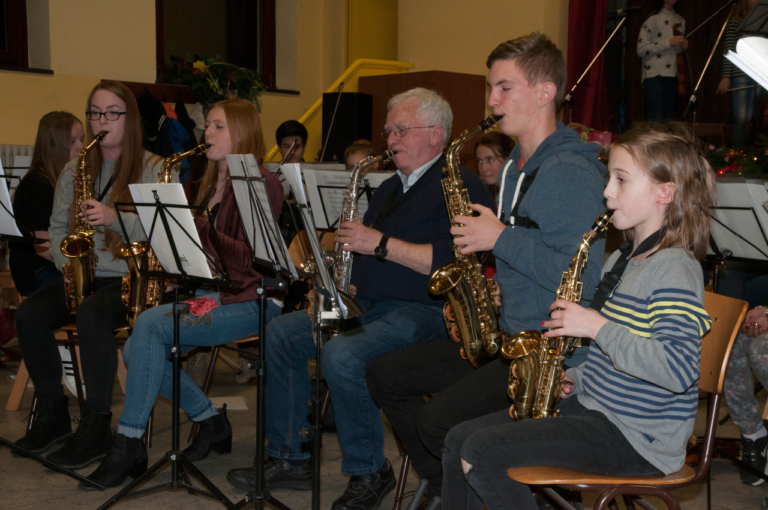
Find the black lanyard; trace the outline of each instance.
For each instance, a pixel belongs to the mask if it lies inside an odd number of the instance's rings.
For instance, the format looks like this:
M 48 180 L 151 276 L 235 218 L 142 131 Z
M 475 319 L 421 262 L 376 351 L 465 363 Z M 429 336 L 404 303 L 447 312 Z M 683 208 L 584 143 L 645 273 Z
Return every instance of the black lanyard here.
M 654 248 L 659 242 L 664 233 L 663 229 L 653 233 L 640 244 L 635 251 L 631 253 L 633 242 L 632 240 L 628 240 L 623 243 L 620 248 L 621 254 L 610 271 L 606 273 L 600 283 L 596 288 L 595 294 L 590 304 L 589 308 L 600 311 L 607 300 L 610 299 L 621 282 L 621 278 L 628 264 L 630 259 L 647 252 Z
M 114 179 L 114 175 L 112 175 L 106 185 L 104 189 L 99 195 L 97 199 L 98 202 L 102 202 L 102 201 L 111 187 L 113 183 Z
M 402 184 L 396 186 L 385 202 L 376 218 L 369 228 L 376 229 L 410 198 L 411 198 L 427 179 L 428 176 L 437 168 L 441 167 L 440 163 L 443 159 L 441 156 L 429 169 L 426 173 L 419 178 L 417 182 L 408 189 L 400 198 L 396 200 L 398 194 Z

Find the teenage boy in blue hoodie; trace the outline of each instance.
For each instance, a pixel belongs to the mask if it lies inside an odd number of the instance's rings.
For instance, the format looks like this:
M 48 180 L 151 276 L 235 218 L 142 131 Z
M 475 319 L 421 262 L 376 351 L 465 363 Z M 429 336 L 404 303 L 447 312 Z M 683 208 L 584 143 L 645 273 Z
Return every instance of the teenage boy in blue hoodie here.
M 599 145 L 583 142 L 573 130 L 556 121 L 556 110 L 563 98 L 566 76 L 566 66 L 561 52 L 547 36 L 535 33 L 499 44 L 488 58 L 490 96 L 489 104 L 495 115 L 504 115 L 499 124 L 502 132 L 518 138 L 518 144 L 501 170 L 498 218 L 490 208 L 472 205 L 479 216 L 472 218 L 459 217 L 456 221 L 466 226 L 451 228 L 462 253 L 492 251 L 498 261 L 496 280 L 501 291 L 500 327 L 510 334 L 532 329 L 540 330 L 548 315 L 563 273 L 569 266 L 583 235 L 603 210 L 603 191 L 606 180 L 606 168 L 598 161 Z M 428 495 L 440 495 L 442 480 L 441 452 L 446 434 L 456 424 L 509 407 L 506 388 L 510 361 L 498 358 L 475 370 L 460 354 L 460 345 L 446 339 L 382 355 L 368 365 L 367 378 L 369 390 L 400 438 L 419 476 L 429 481 Z M 583 274 L 583 304 L 587 305 L 598 283 L 604 249 L 604 240 L 598 240 L 590 251 L 592 255 Z M 575 367 L 586 359 L 586 348 L 578 348 L 567 364 Z M 426 403 L 422 397 L 426 394 L 436 394 Z

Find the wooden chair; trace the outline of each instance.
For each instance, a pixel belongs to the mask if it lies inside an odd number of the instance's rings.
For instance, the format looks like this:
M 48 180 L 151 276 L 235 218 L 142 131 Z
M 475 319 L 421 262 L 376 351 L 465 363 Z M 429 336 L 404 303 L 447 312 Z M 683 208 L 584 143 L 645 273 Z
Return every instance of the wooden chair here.
M 634 508 L 633 502 L 647 509 L 655 508 L 639 496 L 653 496 L 662 499 L 670 510 L 679 510 L 680 506 L 670 494 L 671 490 L 702 482 L 708 477 L 713 450 L 719 410 L 721 402 L 724 376 L 731 348 L 747 311 L 747 302 L 705 292 L 705 307 L 712 320 L 712 329 L 702 338 L 699 389 L 708 392 L 707 419 L 701 453 L 695 471 L 692 466 L 685 465 L 678 472 L 667 475 L 660 474 L 645 476 L 611 476 L 564 468 L 544 466 L 538 467 L 512 468 L 508 470 L 508 476 L 518 482 L 534 486 L 543 486 L 543 492 L 563 508 L 574 510 L 572 506 L 553 490 L 552 486 L 579 492 L 598 492 L 599 496 L 595 504 L 595 510 L 602 510 L 607 507 L 618 509 L 615 498 L 622 495 L 628 508 Z

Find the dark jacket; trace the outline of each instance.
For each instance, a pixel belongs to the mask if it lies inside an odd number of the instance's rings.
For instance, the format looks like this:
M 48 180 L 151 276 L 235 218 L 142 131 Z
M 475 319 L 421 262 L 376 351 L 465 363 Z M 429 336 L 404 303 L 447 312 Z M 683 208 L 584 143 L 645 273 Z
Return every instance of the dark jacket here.
M 257 299 L 256 289 L 260 288 L 260 280 L 264 277 L 253 262 L 253 257 L 236 202 L 231 181 L 228 180 L 219 208 L 214 228 L 206 217 L 195 217 L 195 223 L 205 251 L 211 256 L 215 265 L 220 267 L 222 262 L 217 253 L 223 254 L 223 263 L 231 280 L 242 282 L 239 287 L 219 287 L 221 304 L 238 303 Z M 283 190 L 279 180 L 261 166 L 260 171 L 265 181 L 272 207 L 278 219 L 282 209 L 283 197 Z

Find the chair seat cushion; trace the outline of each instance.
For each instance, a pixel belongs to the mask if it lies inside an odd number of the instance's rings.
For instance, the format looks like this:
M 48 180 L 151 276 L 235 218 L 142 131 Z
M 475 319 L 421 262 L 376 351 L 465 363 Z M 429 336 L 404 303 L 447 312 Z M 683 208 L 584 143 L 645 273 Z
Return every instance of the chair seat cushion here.
M 621 485 L 625 484 L 640 485 L 674 485 L 686 483 L 692 480 L 695 475 L 694 469 L 685 464 L 681 470 L 666 476 L 661 473 L 643 476 L 614 476 L 559 467 L 545 466 L 514 468 L 508 469 L 508 476 L 515 481 L 529 485 Z

